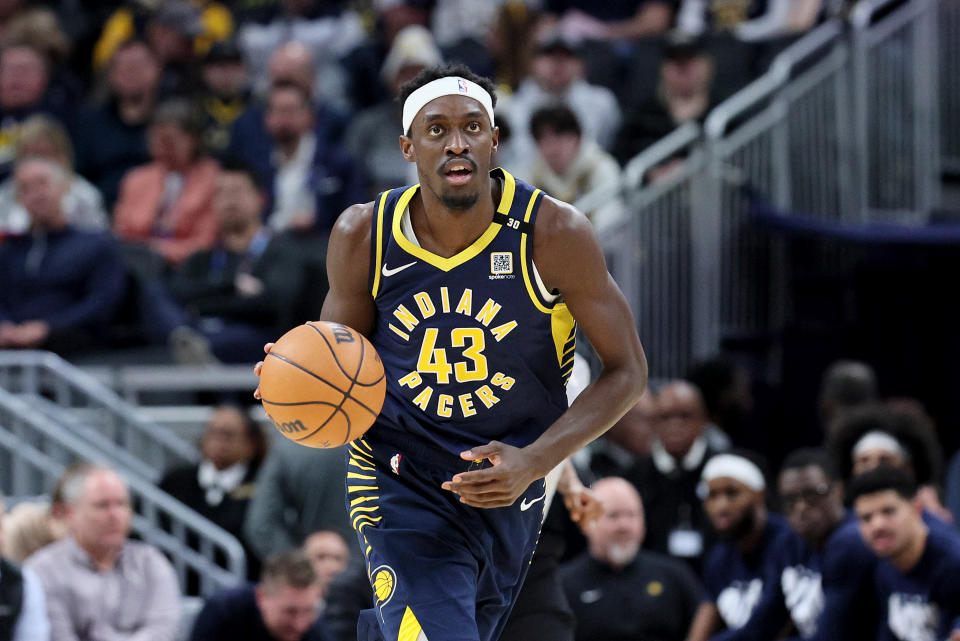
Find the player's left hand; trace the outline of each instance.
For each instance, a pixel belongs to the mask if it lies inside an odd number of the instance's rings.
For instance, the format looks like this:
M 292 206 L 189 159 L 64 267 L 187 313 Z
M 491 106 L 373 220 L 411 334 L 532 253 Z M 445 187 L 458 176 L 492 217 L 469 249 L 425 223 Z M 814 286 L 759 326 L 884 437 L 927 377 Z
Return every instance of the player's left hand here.
M 954 629 L 951 633 L 950 638 L 949 636 L 949 641 L 960 641 L 960 629 Z
M 461 453 L 461 458 L 468 460 L 488 459 L 493 466 L 484 469 L 465 472 L 454 475 L 451 481 L 444 482 L 441 487 L 460 496 L 461 502 L 474 507 L 485 508 L 498 508 L 512 505 L 537 478 L 532 472 L 528 455 L 521 449 L 496 441 L 486 444 Z

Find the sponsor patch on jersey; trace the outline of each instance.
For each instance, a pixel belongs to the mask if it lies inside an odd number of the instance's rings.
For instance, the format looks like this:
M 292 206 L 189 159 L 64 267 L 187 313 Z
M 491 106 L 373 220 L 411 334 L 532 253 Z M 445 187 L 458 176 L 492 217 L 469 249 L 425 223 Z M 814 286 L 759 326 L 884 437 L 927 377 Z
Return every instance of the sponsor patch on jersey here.
M 498 276 L 513 274 L 514 270 L 513 265 L 513 252 L 493 252 L 490 254 L 491 268 L 491 275 Z

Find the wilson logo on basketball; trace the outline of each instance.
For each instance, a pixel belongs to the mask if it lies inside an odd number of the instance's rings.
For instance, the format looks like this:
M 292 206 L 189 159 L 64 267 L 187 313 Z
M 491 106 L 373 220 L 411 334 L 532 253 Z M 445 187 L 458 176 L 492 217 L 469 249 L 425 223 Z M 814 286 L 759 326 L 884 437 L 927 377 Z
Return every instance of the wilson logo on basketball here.
M 337 344 L 348 343 L 354 343 L 355 339 L 352 333 L 348 328 L 341 326 L 335 326 L 333 330 L 334 337 Z
M 307 429 L 303 422 L 299 420 L 284 422 L 277 421 L 268 415 L 271 420 L 279 431 L 283 433 L 292 433 L 304 431 Z

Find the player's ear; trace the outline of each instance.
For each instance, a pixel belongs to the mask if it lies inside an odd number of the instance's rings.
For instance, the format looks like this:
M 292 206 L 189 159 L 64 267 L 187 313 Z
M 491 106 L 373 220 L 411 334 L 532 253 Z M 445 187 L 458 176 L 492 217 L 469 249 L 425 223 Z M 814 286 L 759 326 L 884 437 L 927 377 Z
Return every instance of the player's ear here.
M 492 154 L 495 154 L 497 152 L 499 143 L 499 136 L 500 130 L 498 126 L 494 126 L 492 132 Z
M 402 154 L 405 160 L 409 162 L 416 162 L 416 154 L 412 139 L 402 134 L 399 138 L 399 142 Z

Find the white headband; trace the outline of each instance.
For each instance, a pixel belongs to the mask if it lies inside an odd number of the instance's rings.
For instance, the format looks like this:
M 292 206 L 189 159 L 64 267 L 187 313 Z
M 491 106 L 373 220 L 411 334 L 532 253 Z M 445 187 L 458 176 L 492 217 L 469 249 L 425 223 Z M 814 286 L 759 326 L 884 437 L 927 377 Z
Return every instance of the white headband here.
M 404 103 L 402 119 L 403 133 L 409 131 L 413 119 L 424 106 L 437 98 L 449 95 L 460 95 L 475 99 L 482 105 L 488 116 L 492 128 L 494 124 L 494 115 L 492 98 L 488 92 L 479 85 L 466 79 L 455 76 L 447 76 L 430 82 L 411 93 Z
M 766 486 L 763 475 L 759 467 L 751 461 L 741 456 L 730 454 L 719 454 L 711 458 L 704 468 L 702 475 L 702 482 L 707 483 L 718 478 L 730 478 L 740 482 L 752 489 L 757 491 L 764 490 Z
M 894 454 L 905 460 L 909 460 L 909 455 L 905 449 L 896 438 L 887 433 L 879 431 L 870 431 L 857 441 L 852 450 L 851 454 L 854 459 L 869 450 L 878 449 Z

